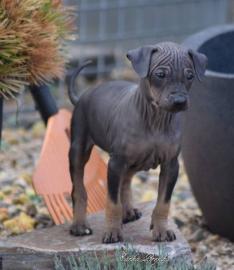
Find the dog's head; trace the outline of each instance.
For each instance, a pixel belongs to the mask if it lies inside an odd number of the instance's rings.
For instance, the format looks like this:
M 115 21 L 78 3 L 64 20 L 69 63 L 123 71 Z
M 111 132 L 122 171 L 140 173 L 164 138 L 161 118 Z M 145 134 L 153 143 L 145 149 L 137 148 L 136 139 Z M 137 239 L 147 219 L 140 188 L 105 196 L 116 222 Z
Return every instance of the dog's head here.
M 144 90 L 146 91 L 145 95 L 151 103 L 158 107 L 165 109 L 165 110 L 175 112 L 185 110 L 188 106 L 189 101 L 188 92 L 196 75 L 200 81 L 204 75 L 207 63 L 207 57 L 204 55 L 171 42 L 165 42 L 154 45 L 144 46 L 143 47 L 131 50 L 127 53 L 127 57 L 131 62 L 134 69 L 141 78 L 146 80 L 148 87 Z

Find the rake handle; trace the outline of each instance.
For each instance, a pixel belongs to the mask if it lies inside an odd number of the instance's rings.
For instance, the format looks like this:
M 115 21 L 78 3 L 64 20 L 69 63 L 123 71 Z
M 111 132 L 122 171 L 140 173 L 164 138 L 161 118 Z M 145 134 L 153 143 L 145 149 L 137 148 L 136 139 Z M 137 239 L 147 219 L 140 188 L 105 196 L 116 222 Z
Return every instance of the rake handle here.
M 46 85 L 36 86 L 38 85 L 32 85 L 29 87 L 33 98 L 36 104 L 37 109 L 38 109 L 45 124 L 47 124 L 48 119 L 52 116 L 58 113 L 58 108 L 56 103 L 52 95 L 51 95 L 49 87 Z

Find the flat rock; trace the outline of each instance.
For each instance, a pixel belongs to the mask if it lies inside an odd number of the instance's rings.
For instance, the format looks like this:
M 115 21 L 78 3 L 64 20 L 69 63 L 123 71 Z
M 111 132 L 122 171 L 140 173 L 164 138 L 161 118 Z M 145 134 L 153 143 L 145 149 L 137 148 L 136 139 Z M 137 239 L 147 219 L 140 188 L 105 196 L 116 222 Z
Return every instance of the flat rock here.
M 157 257 L 162 250 L 166 253 L 169 261 L 178 258 L 182 258 L 188 261 L 192 260 L 190 247 L 179 231 L 175 224 L 170 219 L 170 227 L 175 231 L 177 239 L 172 242 L 157 243 L 152 241 L 152 236 L 149 229 L 150 221 L 154 203 L 152 202 L 145 204 L 141 204 L 137 207 L 142 211 L 143 215 L 141 219 L 124 225 L 123 228 L 125 243 L 109 244 L 101 244 L 102 235 L 104 231 L 104 213 L 100 212 L 88 216 L 88 220 L 93 230 L 93 235 L 82 237 L 74 237 L 69 234 L 69 224 L 66 224 L 38 230 L 18 236 L 5 239 L 0 239 L 0 269 L 8 270 L 45 269 L 53 269 L 54 255 L 66 256 L 70 254 L 79 254 L 82 252 L 101 254 L 106 251 L 112 254 L 114 250 L 125 248 L 130 245 L 133 249 L 141 254 L 151 255 Z

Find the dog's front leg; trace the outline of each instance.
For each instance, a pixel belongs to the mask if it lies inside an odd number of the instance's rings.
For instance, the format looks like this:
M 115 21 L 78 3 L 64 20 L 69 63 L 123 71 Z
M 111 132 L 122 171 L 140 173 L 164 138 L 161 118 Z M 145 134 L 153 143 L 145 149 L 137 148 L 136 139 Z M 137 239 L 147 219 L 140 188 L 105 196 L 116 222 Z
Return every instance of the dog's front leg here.
M 124 168 L 125 164 L 124 164 L 123 160 L 118 157 L 111 157 L 108 164 L 108 189 L 106 209 L 106 229 L 103 238 L 103 243 L 112 243 L 119 242 L 123 240 L 121 228 L 122 226 L 122 207 L 120 195 L 121 182 L 124 176 Z
M 171 196 L 178 176 L 179 167 L 177 158 L 172 159 L 172 160 L 165 162 L 161 164 L 161 170 L 159 180 L 159 186 L 157 204 L 154 210 L 152 215 L 151 228 L 153 231 L 153 241 L 172 241 L 176 239 L 174 232 L 168 228 L 168 217 L 170 205 Z
M 133 174 L 134 173 L 130 172 L 126 174 L 122 182 L 121 187 L 121 199 L 123 211 L 123 224 L 137 220 L 142 216 L 142 214 L 138 209 L 133 207 L 132 203 L 132 199 L 131 182 Z

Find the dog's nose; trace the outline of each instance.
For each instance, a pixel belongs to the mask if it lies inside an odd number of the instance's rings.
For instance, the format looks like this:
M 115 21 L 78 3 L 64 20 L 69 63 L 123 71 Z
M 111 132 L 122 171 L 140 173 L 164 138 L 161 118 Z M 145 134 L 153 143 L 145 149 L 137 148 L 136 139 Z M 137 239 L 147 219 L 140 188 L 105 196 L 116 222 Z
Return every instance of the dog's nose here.
M 185 110 L 187 107 L 187 100 L 186 96 L 182 95 L 175 95 L 171 97 L 172 102 L 173 106 L 173 108 L 175 108 L 177 110 Z

